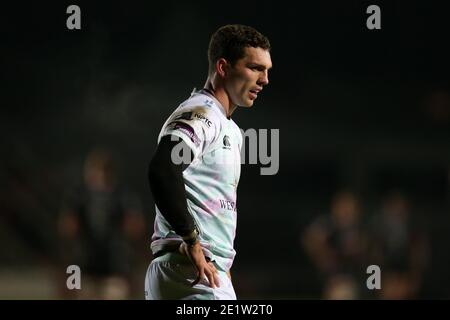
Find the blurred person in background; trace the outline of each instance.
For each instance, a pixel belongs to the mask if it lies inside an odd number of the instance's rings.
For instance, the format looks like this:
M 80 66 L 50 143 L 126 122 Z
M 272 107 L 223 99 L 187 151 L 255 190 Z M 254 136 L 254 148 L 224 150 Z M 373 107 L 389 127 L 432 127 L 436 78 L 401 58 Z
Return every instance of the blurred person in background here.
M 360 206 L 356 197 L 351 191 L 339 191 L 333 197 L 331 203 L 330 214 L 318 216 L 306 229 L 302 237 L 302 242 L 306 252 L 319 272 L 323 281 L 322 299 L 356 299 L 360 297 L 360 286 L 366 282 L 360 277 L 366 271 L 365 260 L 365 256 L 367 244 L 367 236 L 361 220 Z
M 116 173 L 115 162 L 111 154 L 105 150 L 95 149 L 88 156 L 84 165 L 84 183 L 74 190 L 70 191 L 64 202 L 58 228 L 65 245 L 63 251 L 64 259 L 68 265 L 77 264 L 81 270 L 81 289 L 77 293 L 77 298 L 88 299 L 125 299 L 130 297 L 132 270 L 133 265 L 132 261 L 133 241 L 138 242 L 144 233 L 145 223 L 139 198 L 127 190 L 119 181 Z
M 380 298 L 385 299 L 413 299 L 417 298 L 427 260 L 428 252 L 427 242 L 425 233 L 421 230 L 413 223 L 411 215 L 411 206 L 407 197 L 402 193 L 398 191 L 391 191 L 383 200 L 380 211 L 373 218 L 371 224 L 371 235 L 370 254 L 373 263 L 380 266 L 382 278 L 381 283 Z

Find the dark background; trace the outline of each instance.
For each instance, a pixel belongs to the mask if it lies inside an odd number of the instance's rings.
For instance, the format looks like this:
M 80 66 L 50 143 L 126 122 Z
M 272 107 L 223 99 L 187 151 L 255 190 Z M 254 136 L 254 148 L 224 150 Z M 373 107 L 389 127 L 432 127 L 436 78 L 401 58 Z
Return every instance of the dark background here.
M 211 35 L 221 25 L 232 23 L 249 24 L 265 34 L 271 40 L 273 68 L 269 76 L 270 84 L 251 109 L 239 109 L 232 117 L 242 129 L 280 129 L 280 169 L 276 176 L 260 176 L 260 165 L 243 165 L 238 194 L 239 215 L 234 269 L 236 291 L 242 298 L 314 298 L 319 296 L 319 282 L 300 244 L 302 230 L 318 213 L 327 213 L 332 194 L 342 188 L 351 188 L 361 197 L 364 210 L 369 216 L 376 209 L 381 195 L 392 187 L 401 188 L 411 199 L 415 214 L 430 236 L 431 256 L 420 298 L 449 298 L 450 279 L 446 275 L 450 265 L 447 247 L 450 240 L 450 80 L 448 7 L 438 3 L 402 1 L 353 1 L 296 3 L 276 1 L 234 2 L 129 1 L 115 2 L 23 2 L 1 6 L 1 111 L 0 122 L 2 154 L 0 158 L 1 200 L 0 233 L 0 267 L 3 279 L 9 279 L 16 291 L 9 291 L 4 281 L 0 297 L 54 298 L 53 290 L 29 291 L 26 279 L 36 273 L 50 286 L 59 261 L 55 223 L 64 191 L 80 181 L 82 164 L 87 153 L 95 146 L 109 147 L 119 159 L 121 179 L 137 192 L 143 201 L 148 225 L 148 236 L 139 251 L 142 259 L 136 278 L 143 280 L 145 268 L 150 260 L 149 243 L 154 211 L 146 176 L 147 165 L 155 149 L 157 136 L 164 121 L 176 106 L 188 96 L 194 87 L 201 88 L 206 79 L 208 42 Z M 381 7 L 382 30 L 368 30 L 366 9 L 372 3 Z M 72 3 L 81 7 L 81 30 L 68 30 L 66 9 Z

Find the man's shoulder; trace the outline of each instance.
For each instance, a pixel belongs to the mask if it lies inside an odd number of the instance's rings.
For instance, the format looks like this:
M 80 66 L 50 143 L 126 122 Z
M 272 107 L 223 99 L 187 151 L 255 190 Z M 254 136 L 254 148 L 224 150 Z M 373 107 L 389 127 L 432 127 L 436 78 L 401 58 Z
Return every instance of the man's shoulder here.
M 209 126 L 213 125 L 217 126 L 221 121 L 219 112 L 215 108 L 214 103 L 210 98 L 205 95 L 201 94 L 195 94 L 190 97 L 184 101 L 175 109 L 170 118 L 173 120 L 199 120 L 205 122 Z
M 175 133 L 178 131 L 188 135 L 192 139 L 199 142 L 202 138 L 213 141 L 220 131 L 222 126 L 220 114 L 218 114 L 205 95 L 193 93 L 190 97 L 181 103 L 171 114 L 166 121 L 162 128 L 157 141 L 160 141 L 161 137 L 169 133 L 179 135 Z
M 179 107 L 181 109 L 197 109 L 206 113 L 210 113 L 215 114 L 217 110 L 214 102 L 211 98 L 204 94 L 200 93 L 193 93 L 190 97 L 181 103 Z

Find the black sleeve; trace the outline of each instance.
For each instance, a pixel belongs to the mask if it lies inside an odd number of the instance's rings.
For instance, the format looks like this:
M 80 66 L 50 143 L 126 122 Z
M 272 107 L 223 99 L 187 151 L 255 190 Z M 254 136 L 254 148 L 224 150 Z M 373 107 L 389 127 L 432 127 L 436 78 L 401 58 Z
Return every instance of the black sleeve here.
M 187 209 L 186 194 L 182 172 L 189 165 L 188 163 L 174 164 L 171 158 L 172 148 L 180 143 L 185 144 L 182 150 L 190 150 L 190 148 L 182 141 L 172 141 L 169 135 L 162 138 L 152 159 L 149 166 L 148 176 L 151 190 L 156 204 L 159 210 L 172 227 L 175 232 L 181 236 L 188 235 L 195 227 L 194 221 Z M 193 158 L 192 150 L 190 159 Z

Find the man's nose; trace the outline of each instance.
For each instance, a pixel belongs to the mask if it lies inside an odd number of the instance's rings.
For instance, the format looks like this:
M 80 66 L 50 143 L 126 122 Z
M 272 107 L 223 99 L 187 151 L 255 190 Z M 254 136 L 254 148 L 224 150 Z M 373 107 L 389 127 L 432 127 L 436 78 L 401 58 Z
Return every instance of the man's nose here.
M 263 72 L 260 77 L 258 82 L 260 82 L 257 84 L 262 85 L 267 85 L 269 83 L 268 74 L 267 70 Z

